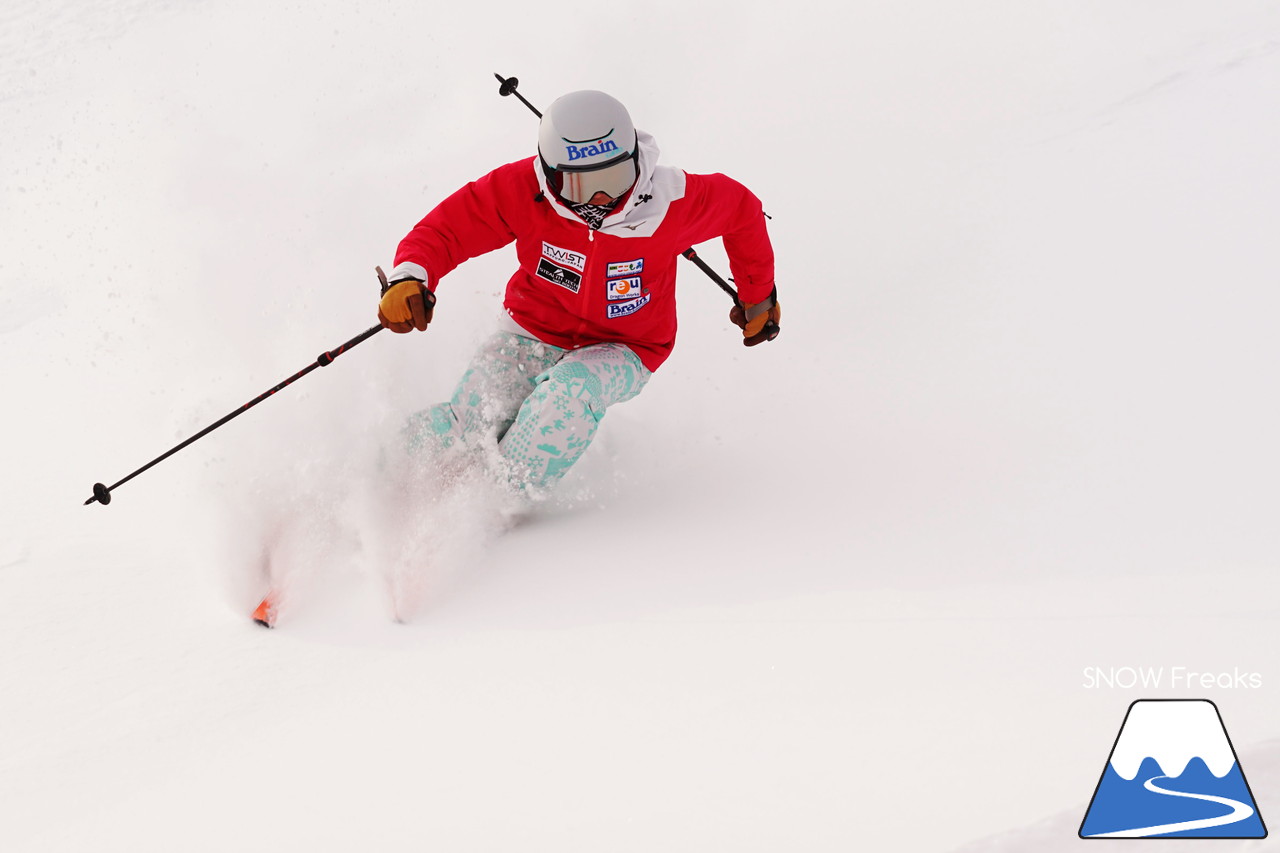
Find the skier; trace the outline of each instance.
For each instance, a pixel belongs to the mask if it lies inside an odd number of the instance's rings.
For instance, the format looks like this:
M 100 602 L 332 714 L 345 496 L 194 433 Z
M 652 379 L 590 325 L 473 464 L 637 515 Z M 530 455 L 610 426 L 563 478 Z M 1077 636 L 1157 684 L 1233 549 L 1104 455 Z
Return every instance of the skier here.
M 479 347 L 451 399 L 410 418 L 411 443 L 474 449 L 496 441 L 506 478 L 522 494 L 544 494 L 582 457 L 608 407 L 635 398 L 673 349 L 676 333 L 675 283 L 677 255 L 695 243 L 722 236 L 741 302 L 729 314 L 750 347 L 776 337 L 780 315 L 774 282 L 774 258 L 759 200 L 741 184 L 721 174 L 697 175 L 657 163 L 659 152 L 652 135 L 636 130 L 624 105 L 601 91 L 577 91 L 556 99 L 540 121 L 538 155 L 499 167 L 446 198 L 402 239 L 377 313 L 383 326 L 397 333 L 424 331 L 432 320 L 438 281 L 464 261 L 515 242 L 519 267 L 507 284 L 501 328 Z

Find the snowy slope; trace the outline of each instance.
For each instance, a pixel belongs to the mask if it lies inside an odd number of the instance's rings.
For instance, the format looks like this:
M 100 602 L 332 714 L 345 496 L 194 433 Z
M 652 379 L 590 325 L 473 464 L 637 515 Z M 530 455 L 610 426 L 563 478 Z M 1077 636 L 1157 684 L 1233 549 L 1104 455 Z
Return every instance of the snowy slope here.
M 1275 224 L 1280 213 L 1280 12 L 1273 3 L 860 2 L 855 4 L 663 3 L 556 11 L 501 5 L 169 3 L 18 2 L 0 14 L 0 398 L 4 399 L 0 517 L 0 849 L 9 850 L 743 850 L 1067 850 L 1130 701 L 1152 695 L 1215 700 L 1266 820 L 1280 808 L 1277 489 L 1280 474 Z M 383 556 L 405 537 L 379 502 L 378 452 L 406 414 L 448 394 L 473 345 L 489 330 L 513 257 L 502 251 L 449 276 L 427 336 L 379 336 L 120 490 L 110 507 L 81 507 L 94 480 L 112 482 L 373 323 L 375 264 L 387 265 L 400 235 L 441 197 L 489 168 L 531 153 L 536 123 L 519 104 L 497 97 L 493 71 L 516 75 L 535 104 L 584 86 L 616 93 L 677 166 L 737 176 L 764 198 L 778 255 L 785 331 L 771 346 L 742 349 L 724 296 L 691 267 L 682 276 L 680 345 L 641 397 L 611 412 L 596 445 L 553 504 L 484 549 L 474 513 L 439 510 L 425 518 L 442 552 L 422 572 L 423 598 L 409 625 L 389 620 Z M 1086 688 L 1090 666 L 1259 672 L 1259 688 Z M 297 599 L 275 633 L 249 623 L 266 540 L 290 570 Z M 1209 850 L 1271 849 L 1264 842 L 1204 842 Z M 699 250 L 724 271 L 717 245 Z

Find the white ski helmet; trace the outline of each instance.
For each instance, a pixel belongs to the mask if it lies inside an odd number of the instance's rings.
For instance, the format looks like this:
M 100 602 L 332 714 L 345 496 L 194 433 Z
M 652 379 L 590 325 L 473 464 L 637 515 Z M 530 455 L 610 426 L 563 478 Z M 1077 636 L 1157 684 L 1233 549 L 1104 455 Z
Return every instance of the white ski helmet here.
M 603 92 L 585 90 L 566 94 L 552 103 L 541 120 L 538 147 L 543 169 L 552 190 L 564 200 L 574 203 L 588 202 L 599 191 L 615 199 L 625 194 L 636 181 L 637 135 L 629 113 L 620 102 Z

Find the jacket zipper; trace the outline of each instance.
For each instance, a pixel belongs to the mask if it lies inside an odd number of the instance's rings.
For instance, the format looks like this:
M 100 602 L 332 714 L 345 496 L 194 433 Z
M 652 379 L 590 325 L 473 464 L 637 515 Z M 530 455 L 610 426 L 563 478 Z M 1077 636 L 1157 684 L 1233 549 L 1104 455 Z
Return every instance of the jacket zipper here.
M 581 300 L 583 315 L 580 319 L 574 338 L 575 348 L 581 347 L 590 314 L 593 307 L 588 284 L 590 280 L 590 272 L 594 255 L 594 229 L 584 223 L 588 231 L 589 246 L 584 265 L 582 277 L 582 291 Z

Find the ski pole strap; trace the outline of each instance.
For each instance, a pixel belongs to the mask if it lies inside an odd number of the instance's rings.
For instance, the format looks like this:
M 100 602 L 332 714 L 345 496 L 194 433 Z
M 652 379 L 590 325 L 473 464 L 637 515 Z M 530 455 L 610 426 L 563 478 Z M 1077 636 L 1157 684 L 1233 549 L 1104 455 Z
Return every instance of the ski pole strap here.
M 744 308 L 745 322 L 749 322 L 770 311 L 777 303 L 776 292 L 776 284 L 772 293 L 763 301 L 754 305 L 749 308 Z

